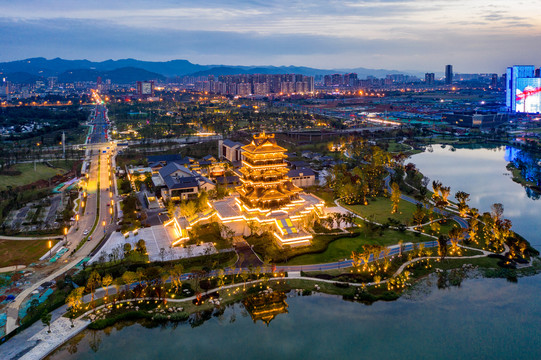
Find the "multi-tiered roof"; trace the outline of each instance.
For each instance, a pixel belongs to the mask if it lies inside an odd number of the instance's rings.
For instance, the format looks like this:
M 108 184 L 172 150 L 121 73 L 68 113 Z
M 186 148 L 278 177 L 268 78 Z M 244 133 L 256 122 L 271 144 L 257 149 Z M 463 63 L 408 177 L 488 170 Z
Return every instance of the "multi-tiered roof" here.
M 239 193 L 241 202 L 249 209 L 273 210 L 285 206 L 298 199 L 298 195 L 302 190 L 293 184 L 287 175 L 288 169 L 285 160 L 287 158 L 286 149 L 276 144 L 274 134 L 267 134 L 264 133 L 254 136 L 251 143 L 242 147 L 243 151 L 243 166 L 240 170 L 242 174 L 242 186 L 237 189 Z

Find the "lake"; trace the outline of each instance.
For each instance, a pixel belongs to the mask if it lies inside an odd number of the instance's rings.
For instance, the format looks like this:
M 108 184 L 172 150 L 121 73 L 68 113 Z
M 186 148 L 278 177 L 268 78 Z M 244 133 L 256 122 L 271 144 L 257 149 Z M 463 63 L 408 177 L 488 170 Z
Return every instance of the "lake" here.
M 501 279 L 470 278 L 462 282 L 461 286 L 439 289 L 436 285 L 436 274 L 419 284 L 407 295 L 394 302 L 378 302 L 369 306 L 343 300 L 339 297 L 321 294 L 300 297 L 291 292 L 287 299 L 288 313 L 279 314 L 267 325 L 261 321 L 254 322 L 242 304 L 234 304 L 217 316 L 211 316 L 199 326 L 193 327 L 188 323 L 162 325 L 151 327 L 146 322 L 123 323 L 103 331 L 85 331 L 55 352 L 49 359 L 178 359 L 315 359 L 357 359 L 361 358 L 388 359 L 541 359 L 541 307 L 538 302 L 541 295 L 541 275 L 523 278 L 514 283 Z M 454 151 L 434 145 L 434 150 L 413 156 L 412 160 L 425 175 L 452 188 L 452 193 L 461 190 L 471 194 L 470 205 L 489 212 L 491 203 L 500 202 L 505 206 L 504 216 L 513 221 L 514 229 L 540 248 L 541 201 L 530 197 L 522 186 L 513 182 L 506 167 L 509 151 L 502 147 L 494 149 L 458 149 Z

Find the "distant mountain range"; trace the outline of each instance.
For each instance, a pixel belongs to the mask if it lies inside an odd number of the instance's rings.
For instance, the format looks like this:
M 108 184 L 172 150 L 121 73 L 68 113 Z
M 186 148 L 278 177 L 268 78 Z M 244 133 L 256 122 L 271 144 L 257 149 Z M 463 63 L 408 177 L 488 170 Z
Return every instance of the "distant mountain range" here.
M 151 80 L 163 81 L 180 76 L 191 75 L 196 76 L 246 74 L 276 74 L 293 73 L 313 76 L 318 75 L 326 75 L 336 73 L 357 73 L 360 79 L 367 76 L 384 77 L 388 74 L 404 73 L 421 77 L 422 73 L 409 71 L 403 72 L 394 70 L 358 68 L 348 69 L 319 69 L 307 67 L 289 66 L 239 66 L 217 65 L 204 65 L 194 64 L 186 60 L 175 60 L 160 62 L 144 61 L 133 59 L 108 60 L 100 62 L 94 62 L 87 60 L 67 60 L 59 58 L 47 59 L 41 57 L 0 63 L 0 70 L 1 76 L 14 83 L 32 83 L 38 80 L 53 76 L 57 76 L 60 82 L 93 81 L 100 75 L 103 79 L 110 79 L 114 83 L 132 83 L 136 81 Z

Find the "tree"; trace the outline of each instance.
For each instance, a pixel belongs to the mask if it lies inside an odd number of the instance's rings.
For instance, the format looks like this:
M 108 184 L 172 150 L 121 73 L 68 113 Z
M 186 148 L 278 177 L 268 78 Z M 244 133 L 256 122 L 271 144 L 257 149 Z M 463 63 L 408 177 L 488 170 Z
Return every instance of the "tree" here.
M 160 250 L 159 254 L 162 262 L 163 262 L 165 258 L 166 252 L 165 248 L 161 247 L 163 248 L 160 248 Z
M 419 204 L 416 205 L 416 209 L 413 214 L 413 223 L 416 224 L 419 229 L 420 229 L 421 226 L 425 217 L 425 213 L 422 204 L 417 203 Z
M 227 242 L 228 245 L 231 246 L 233 245 L 233 239 L 235 235 L 235 231 L 233 230 L 229 227 L 225 225 L 224 224 L 221 228 L 221 232 L 222 236 Z
M 259 222 L 255 221 L 248 221 L 247 224 L 250 230 L 250 236 L 251 236 L 259 230 L 260 226 Z
M 470 210 L 470 217 L 468 220 L 468 227 L 467 231 L 469 236 L 469 241 L 473 242 L 478 245 L 477 236 L 478 238 L 479 221 L 478 219 L 479 215 L 476 208 Z
M 125 243 L 123 246 L 124 257 L 126 257 L 131 253 L 132 249 L 132 247 L 130 243 Z
M 170 218 L 173 218 L 175 214 L 175 211 L 176 209 L 174 204 L 173 201 L 168 201 L 167 204 L 166 209 L 167 207 L 167 213 Z
M 178 263 L 173 266 L 170 270 L 170 274 L 172 282 L 172 284 L 175 288 L 177 292 L 178 292 L 182 284 L 181 279 L 184 269 L 182 265 L 183 264 Z
M 243 269 L 240 275 L 243 280 L 244 284 L 244 291 L 246 287 L 246 281 L 249 277 L 249 274 L 247 270 L 245 269 Z
M 459 246 L 458 245 L 461 240 L 463 240 L 464 236 L 464 229 L 462 228 L 455 227 L 450 230 L 448 234 L 450 242 L 451 242 L 451 254 L 454 254 L 461 255 L 461 251 Z
M 196 214 L 197 210 L 197 205 L 194 201 L 188 200 L 189 201 L 182 202 L 180 205 L 180 211 L 182 215 L 183 216 L 187 218 L 191 217 Z
M 124 285 L 124 281 L 122 277 L 117 277 L 113 282 L 114 287 L 115 286 L 116 294 L 117 296 L 115 297 L 118 298 L 119 298 L 120 294 L 120 290 L 123 285 Z M 115 298 L 115 303 L 116 301 L 116 299 Z
M 431 209 L 429 214 L 430 228 L 431 231 L 433 235 L 435 235 L 439 233 L 441 227 L 440 226 L 439 220 L 436 219 L 436 213 Z
M 41 320 L 44 325 L 44 326 L 48 326 L 48 333 L 51 333 L 50 327 L 52 316 L 46 309 L 41 316 Z
M 124 283 L 128 288 L 129 289 L 131 284 L 135 283 L 137 280 L 137 274 L 131 271 L 127 271 L 122 274 L 122 279 Z
M 93 303 L 95 290 L 101 283 L 101 277 L 98 272 L 95 270 L 93 271 L 92 271 L 87 281 L 86 288 L 91 294 L 91 303 Z
M 145 255 L 147 252 L 145 240 L 141 239 L 136 243 L 136 251 L 140 253 L 141 255 Z
M 70 312 L 70 317 L 72 326 L 73 328 L 73 319 L 77 310 L 81 306 L 82 302 L 82 298 L 84 290 L 84 287 L 79 287 L 75 289 L 74 289 L 70 292 L 66 298 L 66 303 Z
M 36 311 L 39 305 L 39 300 L 37 299 L 33 299 L 30 303 L 30 305 L 27 310 L 27 313 L 31 315 L 33 315 Z
M 110 286 L 113 282 L 113 278 L 110 274 L 106 274 L 102 279 L 102 286 L 105 290 L 106 291 L 106 295 L 104 296 L 108 297 L 108 286 Z
M 498 251 L 502 249 L 504 244 L 506 243 L 511 234 L 512 222 L 508 219 L 501 219 L 503 220 L 498 220 L 494 222 L 493 232 L 494 234 L 494 238 L 496 243 L 496 247 Z
M 458 204 L 458 208 L 461 217 L 465 217 L 468 207 L 466 203 L 469 199 L 470 195 L 467 193 L 462 191 L 458 191 L 455 195 L 456 200 L 457 198 Z
M 449 187 L 440 186 L 440 195 L 442 200 L 445 204 L 445 206 L 448 205 L 448 197 L 450 194 L 451 188 Z
M 434 180 L 432 183 L 433 194 L 432 197 L 435 202 L 437 202 L 440 198 L 440 190 L 442 186 L 442 183 L 438 181 Z
M 392 207 L 391 214 L 397 213 L 398 211 L 398 207 L 400 200 L 401 194 L 399 186 L 396 182 L 391 183 L 391 189 L 392 191 L 391 195 Z
M 491 205 L 491 214 L 494 220 L 494 224 L 495 223 L 500 220 L 501 220 L 504 210 L 504 208 L 502 204 L 500 203 L 493 203 L 495 204 Z
M 447 245 L 448 237 L 445 235 L 440 235 L 438 238 L 438 254 L 440 257 L 440 261 L 444 260 L 447 254 Z

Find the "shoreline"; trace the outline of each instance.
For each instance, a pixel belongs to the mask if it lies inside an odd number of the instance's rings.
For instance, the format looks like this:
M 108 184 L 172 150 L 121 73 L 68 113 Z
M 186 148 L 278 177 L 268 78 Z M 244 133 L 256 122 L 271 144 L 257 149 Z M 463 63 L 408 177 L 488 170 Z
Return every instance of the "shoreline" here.
M 523 177 L 521 171 L 517 168 L 511 162 L 507 164 L 506 169 L 510 171 L 512 176 L 512 180 L 517 183 L 523 186 L 524 187 L 528 188 L 537 194 L 541 195 L 541 187 L 536 185 L 535 183 L 527 180 Z
M 496 278 L 510 278 L 506 275 L 510 271 L 518 277 L 530 276 L 541 273 L 541 263 L 537 257 L 531 259 L 529 268 L 534 273 L 528 273 L 522 269 L 510 270 L 498 267 L 482 267 L 478 265 L 466 266 L 462 264 L 456 264 L 449 269 L 442 270 L 436 266 L 430 271 L 412 280 L 408 287 L 397 292 L 393 291 L 386 291 L 380 294 L 373 295 L 370 291 L 366 291 L 367 297 L 357 297 L 358 293 L 350 294 L 351 290 L 355 290 L 387 283 L 389 279 L 376 283 L 355 283 L 324 279 L 308 276 L 304 276 L 299 272 L 289 272 L 286 276 L 269 278 L 267 288 L 283 292 L 298 291 L 317 292 L 329 295 L 341 296 L 343 300 L 348 301 L 362 302 L 364 304 L 371 304 L 378 301 L 394 301 L 400 299 L 407 288 L 413 287 L 428 276 L 449 271 L 464 271 L 477 269 L 482 277 L 487 279 Z M 75 331 L 68 334 L 60 341 L 40 354 L 38 358 L 42 359 L 49 355 L 66 343 L 72 338 L 101 319 L 90 320 L 85 319 L 97 311 L 109 307 L 117 307 L 121 304 L 136 304 L 141 302 L 154 303 L 153 309 L 159 309 L 162 305 L 167 309 L 170 304 L 174 306 L 185 305 L 180 312 L 164 313 L 169 315 L 182 312 L 187 315 L 180 320 L 162 318 L 156 320 L 152 317 L 160 311 L 132 309 L 114 314 L 110 317 L 105 316 L 103 320 L 116 319 L 112 322 L 108 321 L 106 326 L 94 328 L 92 330 L 100 331 L 121 322 L 129 320 L 141 320 L 146 319 L 157 323 L 166 322 L 178 322 L 187 321 L 192 314 L 202 311 L 208 311 L 215 308 L 241 301 L 248 296 L 260 293 L 266 289 L 262 289 L 257 292 L 247 292 L 258 284 L 263 285 L 263 279 L 243 283 L 236 283 L 208 290 L 207 294 L 219 293 L 228 289 L 245 290 L 233 294 L 217 303 L 210 301 L 203 301 L 201 305 L 192 305 L 193 300 L 197 299 L 196 295 L 181 299 L 149 297 L 124 299 L 111 303 L 103 304 L 79 316 L 75 321 L 84 322 L 84 326 L 77 327 Z M 448 258 L 447 260 L 470 260 L 487 257 L 483 254 L 473 257 L 464 257 Z M 413 259 L 403 264 L 401 272 L 411 263 L 423 262 L 427 257 Z M 61 317 L 64 322 L 69 321 L 65 312 Z M 390 297 L 391 292 L 396 296 Z M 26 359 L 26 355 L 20 359 Z M 328 284 L 327 288 L 323 284 Z M 189 305 L 188 309 L 184 308 Z

